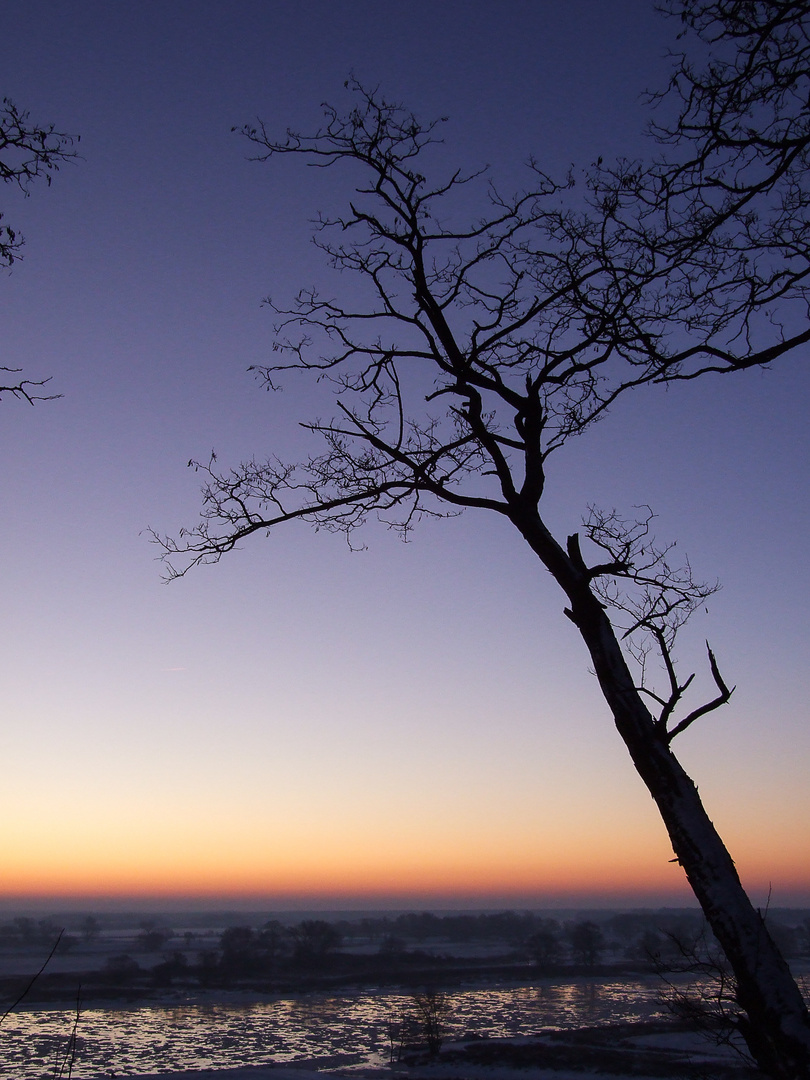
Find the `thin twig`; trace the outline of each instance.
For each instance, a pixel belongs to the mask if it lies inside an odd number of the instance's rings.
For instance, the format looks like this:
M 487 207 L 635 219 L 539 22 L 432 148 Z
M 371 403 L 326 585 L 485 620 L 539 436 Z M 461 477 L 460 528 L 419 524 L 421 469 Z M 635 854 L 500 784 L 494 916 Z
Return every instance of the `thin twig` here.
M 53 946 L 48 956 L 40 968 L 31 979 L 23 991 L 7 1010 L 0 1017 L 0 1023 L 1 1025 L 8 1015 L 14 1011 L 24 999 L 30 991 L 47 966 L 57 950 L 57 949 L 65 932 L 64 927 L 59 933 Z

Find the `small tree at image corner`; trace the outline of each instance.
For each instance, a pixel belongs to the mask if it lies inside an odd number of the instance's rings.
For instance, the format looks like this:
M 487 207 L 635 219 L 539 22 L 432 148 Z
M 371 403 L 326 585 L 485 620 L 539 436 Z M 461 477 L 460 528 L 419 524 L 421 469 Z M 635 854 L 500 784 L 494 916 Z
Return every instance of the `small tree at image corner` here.
M 7 96 L 0 105 L 0 183 L 13 185 L 27 196 L 33 183 L 43 179 L 48 186 L 60 165 L 78 156 L 71 146 L 79 139 L 56 130 L 54 124 L 44 125 L 32 121 L 28 112 L 20 108 Z M 41 400 L 49 400 L 59 396 L 41 392 L 49 379 L 33 380 L 17 378 L 21 369 L 0 365 L 0 401 L 5 396 L 21 399 L 31 404 Z M 4 214 L 0 211 L 0 269 L 10 267 L 20 259 L 24 240 L 21 234 L 4 219 Z

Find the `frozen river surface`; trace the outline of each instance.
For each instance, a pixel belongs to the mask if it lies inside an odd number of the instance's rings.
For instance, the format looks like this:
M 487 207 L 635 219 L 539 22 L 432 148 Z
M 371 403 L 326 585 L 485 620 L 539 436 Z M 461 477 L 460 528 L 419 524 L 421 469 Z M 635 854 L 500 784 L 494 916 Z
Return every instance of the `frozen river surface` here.
M 389 1062 L 392 1029 L 410 1009 L 410 998 L 405 993 L 310 994 L 246 1004 L 153 1005 L 122 1009 L 86 1009 L 79 1016 L 73 1079 L 84 1080 L 155 1072 L 303 1062 L 325 1066 L 380 1065 Z M 651 1019 L 668 1015 L 660 1000 L 661 980 L 650 978 L 558 981 L 544 979 L 531 986 L 458 990 L 449 994 L 448 1038 L 531 1035 L 543 1029 Z M 59 1075 L 59 1061 L 64 1060 L 76 1016 L 67 1011 L 48 1010 L 14 1013 L 0 1026 L 0 1077 L 33 1080 Z

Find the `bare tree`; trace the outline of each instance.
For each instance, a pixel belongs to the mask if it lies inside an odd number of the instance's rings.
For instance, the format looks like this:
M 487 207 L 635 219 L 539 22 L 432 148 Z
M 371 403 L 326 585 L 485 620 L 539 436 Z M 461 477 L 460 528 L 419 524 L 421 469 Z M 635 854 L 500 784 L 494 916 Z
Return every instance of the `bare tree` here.
M 665 988 L 659 993 L 662 1004 L 677 1018 L 685 1021 L 708 1040 L 718 1046 L 727 1046 L 739 1054 L 748 1066 L 756 1064 L 740 1038 L 740 1021 L 746 1021 L 740 1011 L 734 976 L 727 962 L 704 927 L 697 935 L 666 934 L 669 955 L 665 963 L 655 955 L 649 954 Z M 685 983 L 684 976 L 692 977 Z
M 293 958 L 298 963 L 305 965 L 314 965 L 323 964 L 327 957 L 337 949 L 341 943 L 342 937 L 340 933 L 334 925 L 324 920 L 318 919 L 304 919 L 296 926 L 291 931 L 294 942 Z
M 423 123 L 405 109 L 352 82 L 355 105 L 345 113 L 326 105 L 324 124 L 311 138 L 292 132 L 278 141 L 261 125 L 244 129 L 260 160 L 292 154 L 324 168 L 347 164 L 363 176 L 344 215 L 321 218 L 316 240 L 335 268 L 361 275 L 373 299 L 362 309 L 304 289 L 291 307 L 277 307 L 276 361 L 258 372 L 270 389 L 285 372 L 300 371 L 334 383 L 337 417 L 304 424 L 323 448 L 297 465 L 271 458 L 220 471 L 214 459 L 192 465 L 205 476 L 202 523 L 176 540 L 158 537 L 173 577 L 200 563 L 215 562 L 246 537 L 297 519 L 351 536 L 373 514 L 406 537 L 420 519 L 476 507 L 508 520 L 564 591 L 566 615 L 580 633 L 617 728 L 663 819 L 679 862 L 733 971 L 742 1032 L 755 1059 L 769 1076 L 794 1080 L 810 1073 L 810 1021 L 800 990 L 739 879 L 733 862 L 673 749 L 674 740 L 733 694 L 709 645 L 706 660 L 716 691 L 705 701 L 689 701 L 693 676 L 679 676 L 673 648 L 684 620 L 713 592 L 651 535 L 652 513 L 645 508 L 630 518 L 592 506 L 579 533 L 555 538 L 541 513 L 548 461 L 605 414 L 618 398 L 647 386 L 728 374 L 787 355 L 810 339 L 806 315 L 810 247 L 805 227 L 805 148 L 789 149 L 793 130 L 806 128 L 807 73 L 802 68 L 793 100 L 783 92 L 780 64 L 792 65 L 794 48 L 807 60 L 807 4 L 687 0 L 671 7 L 719 58 L 697 72 L 681 57 L 670 90 L 658 103 L 656 138 L 666 146 L 650 164 L 596 165 L 578 187 L 554 181 L 533 164 L 529 189 L 508 198 L 478 172 L 455 171 L 428 181 L 429 160 L 442 122 Z M 487 208 L 467 226 L 451 225 L 454 196 L 485 184 Z M 749 109 L 739 95 L 765 47 L 773 78 Z M 724 123 L 745 127 L 746 142 L 726 145 Z M 771 11 L 781 13 L 781 45 L 772 49 Z M 724 92 L 729 100 L 718 121 L 712 112 Z
M 546 971 L 554 969 L 560 962 L 562 955 L 562 947 L 560 937 L 560 926 L 556 919 L 548 918 L 542 918 L 538 927 L 526 940 L 525 947 L 540 971 Z
M 90 913 L 81 920 L 80 928 L 83 941 L 87 944 L 91 944 L 97 940 L 101 931 L 101 926 L 98 919 Z
M 53 173 L 66 161 L 75 157 L 76 153 L 71 148 L 78 138 L 57 131 L 53 125 L 40 125 L 31 121 L 29 113 L 20 109 L 8 98 L 4 98 L 0 107 L 0 182 L 14 185 L 27 196 L 34 181 L 42 177 L 49 186 Z M 40 392 L 49 380 L 9 379 L 6 384 L 0 386 L 0 399 L 5 394 L 33 403 L 59 396 Z M 15 229 L 3 221 L 4 214 L 0 213 L 0 268 L 9 267 L 20 258 L 24 239 Z M 0 379 L 20 374 L 20 369 L 0 365 Z
M 416 1021 L 416 1025 L 422 1036 L 431 1058 L 438 1056 L 442 1044 L 448 1031 L 448 1022 L 451 1012 L 450 1000 L 446 993 L 432 989 L 425 989 L 410 995 Z
M 589 919 L 570 924 L 567 928 L 566 932 L 574 958 L 585 966 L 594 967 L 598 964 L 606 945 L 604 934 L 599 926 Z

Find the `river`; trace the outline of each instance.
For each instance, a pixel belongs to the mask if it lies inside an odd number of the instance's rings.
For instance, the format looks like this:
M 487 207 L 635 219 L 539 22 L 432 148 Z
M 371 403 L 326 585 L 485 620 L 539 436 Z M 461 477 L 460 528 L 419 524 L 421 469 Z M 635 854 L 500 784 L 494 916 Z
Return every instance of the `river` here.
M 156 1072 L 308 1061 L 342 1066 L 387 1064 L 402 1021 L 412 1005 L 406 993 L 364 992 L 335 994 L 315 993 L 249 1003 L 161 1004 L 111 1009 L 82 1009 L 76 1028 L 76 1052 L 72 1075 L 75 1080 Z M 600 981 L 586 978 L 567 980 L 542 979 L 529 986 L 465 989 L 448 993 L 447 1037 L 451 1040 L 473 1034 L 486 1037 L 530 1035 L 544 1028 L 560 1028 L 662 1017 L 668 1015 L 660 1000 L 661 980 L 653 976 Z M 0 1030 L 0 1076 L 21 1080 L 37 1080 L 54 1075 L 66 1052 L 76 1016 L 65 1010 L 31 1010 L 8 1015 Z

